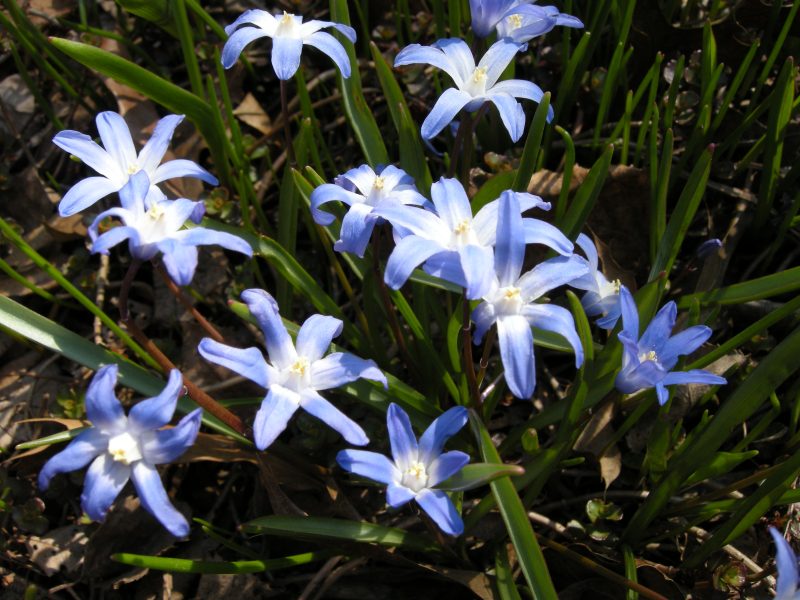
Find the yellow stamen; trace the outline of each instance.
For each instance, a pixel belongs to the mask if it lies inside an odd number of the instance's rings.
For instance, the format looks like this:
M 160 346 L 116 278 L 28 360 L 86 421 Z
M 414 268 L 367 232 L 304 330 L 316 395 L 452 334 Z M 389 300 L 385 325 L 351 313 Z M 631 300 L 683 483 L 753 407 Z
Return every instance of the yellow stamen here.
M 516 287 L 507 287 L 504 291 L 504 298 L 508 300 L 517 299 L 520 297 L 520 289 Z
M 378 175 L 375 179 L 374 184 L 374 188 L 378 190 L 382 190 L 384 187 L 384 178 Z
M 522 18 L 519 14 L 515 14 L 508 17 L 507 16 L 507 20 L 511 29 L 516 29 L 522 26 Z
M 159 220 L 165 215 L 165 211 L 159 203 L 153 203 L 147 213 L 148 217 L 155 221 Z
M 281 24 L 287 24 L 291 22 L 292 18 L 293 15 L 289 13 L 285 10 L 281 19 Z
M 465 219 L 457 224 L 453 231 L 457 235 L 461 235 L 465 233 L 469 230 L 470 226 L 469 220 Z
M 291 372 L 298 375 L 303 376 L 305 375 L 309 365 L 309 361 L 304 357 L 300 357 L 295 362 L 290 368 Z
M 472 77 L 472 82 L 478 83 L 486 79 L 486 75 L 487 69 L 486 67 L 477 67 L 474 71 Z

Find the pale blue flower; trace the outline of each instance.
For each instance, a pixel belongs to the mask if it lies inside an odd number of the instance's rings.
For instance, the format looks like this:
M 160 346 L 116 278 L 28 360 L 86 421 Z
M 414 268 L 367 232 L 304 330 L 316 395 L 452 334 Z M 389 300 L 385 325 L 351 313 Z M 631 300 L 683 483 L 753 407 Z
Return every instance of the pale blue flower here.
M 519 3 L 505 12 L 495 25 L 498 38 L 508 38 L 517 43 L 526 43 L 532 39 L 550 32 L 555 26 L 564 26 L 574 28 L 583 28 L 584 24 L 574 16 L 559 12 L 555 6 L 537 6 L 528 4 Z
M 447 89 L 439 98 L 421 126 L 422 139 L 429 139 L 435 136 L 450 123 L 462 109 L 471 112 L 478 110 L 485 102 L 492 102 L 496 107 L 501 119 L 511 138 L 515 142 L 523 135 L 525 124 L 525 112 L 516 97 L 539 102 L 544 94 L 540 87 L 531 82 L 517 79 L 497 81 L 520 49 L 521 45 L 507 39 L 501 40 L 492 45 L 477 65 L 467 43 L 460 39 L 453 38 L 439 40 L 431 46 L 409 45 L 398 54 L 394 62 L 395 67 L 413 64 L 430 64 L 446 72 L 452 79 L 457 87 Z M 548 121 L 552 120 L 554 114 L 551 106 L 548 111 Z
M 48 460 L 40 472 L 38 479 L 39 487 L 43 490 L 47 489 L 53 476 L 82 468 L 91 462 L 85 478 L 81 502 L 82 509 L 94 521 L 102 521 L 111 505 L 130 478 L 144 507 L 174 536 L 183 537 L 189 534 L 189 525 L 183 516 L 171 503 L 154 465 L 172 462 L 182 455 L 195 441 L 200 427 L 202 409 L 197 409 L 187 415 L 173 428 L 161 429 L 171 421 L 179 397 L 184 389 L 180 371 L 172 370 L 164 390 L 157 396 L 139 402 L 125 415 L 122 406 L 114 393 L 118 371 L 117 365 L 108 365 L 99 369 L 87 389 L 85 399 L 86 413 L 93 426 L 82 432 L 63 450 Z
M 174 200 L 166 199 L 162 194 L 153 192 L 146 173 L 142 171 L 132 176 L 129 183 L 120 191 L 121 207 L 109 209 L 98 215 L 89 229 L 93 253 L 107 254 L 109 249 L 127 239 L 131 255 L 138 260 L 150 260 L 161 251 L 163 255 L 163 262 L 171 278 L 179 285 L 188 285 L 192 280 L 197 264 L 198 254 L 196 246 L 214 244 L 252 257 L 252 249 L 246 241 L 232 234 L 199 227 L 181 229 L 187 221 L 202 208 L 202 203 L 181 198 Z M 124 225 L 115 227 L 98 236 L 98 227 L 102 220 L 112 216 L 121 219 Z
M 354 43 L 356 39 L 355 29 L 347 25 L 326 21 L 314 20 L 303 22 L 302 16 L 294 15 L 284 11 L 282 16 L 274 16 L 268 12 L 260 9 L 251 9 L 246 11 L 231 24 L 225 28 L 225 32 L 230 36 L 224 46 L 221 59 L 224 67 L 229 68 L 233 66 L 244 47 L 254 40 L 264 37 L 270 37 L 273 41 L 271 60 L 274 71 L 280 80 L 288 80 L 293 76 L 299 67 L 303 45 L 308 45 L 316 48 L 330 57 L 338 67 L 345 79 L 351 75 L 350 60 L 342 44 L 331 35 L 320 30 L 332 27 L 344 35 L 349 41 Z
M 431 186 L 431 197 L 437 213 L 400 205 L 387 205 L 376 208 L 373 213 L 388 220 L 399 233 L 400 239 L 389 257 L 385 271 L 385 282 L 394 289 L 400 289 L 416 267 L 425 262 L 424 269 L 431 274 L 466 288 L 469 300 L 482 297 L 490 287 L 494 273 L 493 247 L 496 243 L 498 200 L 488 203 L 473 217 L 469 200 L 459 180 L 443 178 Z M 565 236 L 553 226 L 536 219 L 523 219 L 524 243 L 542 243 L 562 254 L 571 254 L 573 246 Z M 533 208 L 549 209 L 550 205 L 537 196 L 525 193 L 513 193 L 517 199 L 520 212 Z
M 583 364 L 583 350 L 571 313 L 565 308 L 549 304 L 535 303 L 539 298 L 549 291 L 584 275 L 588 271 L 584 260 L 574 256 L 563 256 L 544 261 L 521 276 L 526 244 L 524 221 L 520 216 L 519 194 L 504 191 L 499 200 L 496 237 L 497 241 L 494 259 L 495 275 L 482 303 L 472 312 L 472 320 L 476 324 L 474 342 L 479 344 L 489 327 L 496 323 L 499 344 L 505 379 L 513 395 L 522 399 L 531 398 L 535 388 L 535 363 L 532 326 L 557 333 L 564 337 L 574 350 L 576 368 Z
M 313 315 L 303 322 L 294 345 L 279 315 L 277 303 L 271 295 L 260 289 L 249 289 L 242 292 L 242 298 L 262 329 L 270 362 L 265 360 L 260 350 L 254 347 L 239 349 L 205 338 L 199 344 L 198 351 L 206 360 L 225 367 L 269 390 L 255 418 L 253 429 L 256 447 L 261 450 L 267 448 L 286 427 L 291 416 L 300 408 L 316 417 L 338 432 L 348 442 L 357 445 L 366 445 L 369 440 L 361 427 L 318 393 L 360 379 L 377 381 L 387 387 L 387 379 L 373 361 L 359 358 L 349 353 L 335 352 L 324 356 L 334 338 L 342 332 L 342 321 L 331 316 Z
M 775 600 L 800 600 L 800 592 L 798 588 L 800 585 L 800 580 L 798 577 L 798 560 L 796 554 L 786 540 L 775 527 L 769 527 L 769 531 L 776 545 L 776 562 L 777 572 L 776 593 Z
M 407 414 L 398 405 L 391 403 L 387 413 L 387 423 L 392 455 L 392 460 L 382 454 L 360 450 L 343 450 L 338 453 L 337 461 L 342 468 L 355 474 L 387 485 L 386 498 L 389 505 L 395 509 L 413 499 L 446 534 L 454 536 L 462 535 L 464 527 L 463 522 L 455 507 L 445 492 L 437 486 L 461 470 L 469 461 L 469 455 L 460 451 L 443 452 L 443 447 L 447 440 L 461 429 L 467 423 L 468 413 L 464 407 L 453 407 L 433 421 L 418 441 L 414 434 Z
M 193 161 L 182 159 L 171 160 L 161 164 L 175 129 L 183 119 L 184 115 L 168 115 L 158 122 L 152 135 L 141 151 L 137 154 L 127 125 L 122 117 L 114 112 L 106 111 L 98 114 L 96 120 L 98 131 L 104 148 L 95 143 L 89 136 L 72 130 L 61 131 L 53 139 L 53 143 L 78 158 L 102 176 L 85 178 L 72 187 L 63 197 L 59 204 L 59 213 L 63 216 L 70 216 L 87 208 L 107 195 L 121 190 L 128 182 L 131 175 L 142 172 L 147 174 L 153 194 L 163 194 L 155 184 L 178 177 L 194 177 L 213 185 L 218 185 L 218 180 L 212 175 Z
M 598 271 L 598 254 L 595 246 L 590 237 L 582 233 L 577 238 L 576 242 L 587 256 L 586 264 L 589 272 L 582 277 L 573 281 L 568 285 L 586 291 L 581 300 L 582 305 L 587 316 L 602 316 L 597 321 L 598 325 L 605 329 L 613 329 L 621 314 L 620 301 L 620 288 L 621 284 L 619 279 L 609 281 L 602 272 Z
M 334 244 L 334 249 L 340 252 L 350 252 L 362 258 L 374 227 L 381 219 L 373 211 L 376 207 L 391 204 L 424 206 L 429 202 L 417 191 L 412 177 L 401 169 L 390 165 L 376 171 L 366 164 L 350 170 L 336 178 L 334 184 L 324 184 L 316 188 L 311 195 L 311 211 L 315 222 L 321 225 L 330 225 L 334 219 L 333 215 L 320 210 L 320 206 L 332 201 L 339 201 L 348 205 L 349 209 L 342 221 L 339 240 Z
M 626 287 L 622 285 L 620 292 L 623 327 L 618 336 L 623 346 L 622 370 L 616 375 L 615 386 L 621 392 L 627 394 L 643 389 L 655 388 L 659 403 L 663 405 L 668 400 L 669 394 L 666 386 L 674 384 L 693 384 L 719 385 L 727 383 L 724 378 L 699 369 L 682 372 L 672 371 L 678 361 L 678 356 L 690 354 L 700 347 L 710 336 L 712 332 L 710 328 L 701 325 L 690 327 L 671 337 L 671 332 L 676 322 L 677 308 L 674 300 L 667 303 L 656 315 L 646 329 L 643 335 L 639 339 L 639 318 L 637 308 L 633 297 Z

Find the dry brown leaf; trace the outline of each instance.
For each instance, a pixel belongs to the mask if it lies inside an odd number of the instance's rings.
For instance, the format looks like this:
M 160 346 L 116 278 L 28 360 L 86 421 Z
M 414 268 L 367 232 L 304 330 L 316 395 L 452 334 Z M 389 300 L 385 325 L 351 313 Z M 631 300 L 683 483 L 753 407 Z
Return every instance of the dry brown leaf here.
M 239 105 L 234 109 L 233 114 L 240 120 L 254 129 L 265 135 L 270 134 L 273 128 L 271 120 L 253 95 L 249 92 Z
M 614 435 L 612 424 L 616 411 L 616 402 L 605 402 L 597 410 L 584 428 L 574 446 L 575 451 L 589 454 L 596 458 L 600 466 L 600 473 L 607 489 L 619 475 L 621 471 L 621 454 L 616 444 L 608 446 Z
M 88 541 L 88 537 L 80 526 L 71 525 L 52 530 L 45 536 L 28 536 L 25 542 L 30 558 L 48 577 L 63 570 L 69 573 L 75 572 L 81 565 L 83 561 L 84 549 Z
M 226 436 L 213 434 L 199 433 L 193 445 L 179 458 L 180 463 L 205 461 L 216 462 L 249 462 L 253 464 L 258 464 L 255 451 L 243 448 L 236 442 Z
M 470 589 L 475 595 L 483 600 L 496 600 L 498 597 L 495 593 L 494 589 L 488 576 L 482 572 L 465 570 L 451 569 L 428 564 L 419 564 L 421 568 L 434 572 L 448 579 L 456 582 Z

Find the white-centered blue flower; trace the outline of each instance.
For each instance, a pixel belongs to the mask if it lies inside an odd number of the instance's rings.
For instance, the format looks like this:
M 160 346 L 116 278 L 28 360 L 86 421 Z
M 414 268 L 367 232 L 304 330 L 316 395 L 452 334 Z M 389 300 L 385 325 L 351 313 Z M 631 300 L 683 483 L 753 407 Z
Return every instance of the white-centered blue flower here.
M 413 178 L 403 170 L 390 165 L 376 171 L 366 164 L 350 170 L 336 178 L 333 184 L 324 184 L 316 188 L 311 195 L 311 207 L 312 215 L 316 223 L 327 226 L 333 222 L 334 216 L 319 209 L 322 205 L 332 201 L 339 201 L 350 206 L 342 221 L 339 240 L 334 244 L 334 249 L 340 252 L 349 252 L 363 257 L 375 224 L 382 221 L 373 211 L 376 207 L 391 204 L 424 206 L 429 203 L 417 190 Z
M 574 256 L 554 258 L 543 262 L 521 276 L 526 244 L 523 220 L 520 216 L 519 195 L 506 191 L 500 197 L 497 224 L 497 242 L 494 259 L 495 275 L 482 303 L 471 314 L 476 326 L 474 340 L 477 345 L 488 330 L 496 322 L 501 357 L 506 381 L 513 395 L 522 399 L 530 398 L 535 390 L 535 362 L 532 326 L 557 333 L 564 337 L 574 350 L 576 368 L 583 364 L 583 350 L 571 313 L 563 307 L 535 302 L 544 294 L 585 274 L 587 270 L 583 260 Z
M 303 44 L 317 48 L 331 58 L 338 67 L 345 79 L 351 75 L 351 67 L 348 55 L 341 43 L 328 33 L 320 30 L 327 28 L 333 28 L 340 32 L 353 44 L 356 39 L 355 29 L 347 25 L 327 21 L 313 20 L 303 22 L 303 17 L 285 12 L 278 17 L 260 9 L 251 9 L 246 11 L 231 24 L 225 28 L 225 32 L 230 36 L 224 45 L 221 58 L 224 68 L 231 68 L 246 45 L 255 40 L 264 37 L 270 37 L 273 41 L 271 60 L 274 71 L 280 80 L 287 80 L 293 77 L 299 66 Z
M 486 102 L 491 102 L 497 109 L 501 119 L 511 138 L 515 142 L 523 135 L 525 124 L 525 112 L 516 97 L 539 102 L 544 92 L 532 82 L 517 79 L 497 81 L 520 49 L 520 45 L 508 39 L 501 40 L 492 45 L 477 65 L 467 43 L 460 39 L 453 38 L 439 40 L 431 46 L 409 45 L 398 54 L 394 62 L 395 67 L 413 64 L 429 64 L 446 72 L 452 79 L 457 87 L 447 89 L 439 98 L 421 126 L 421 134 L 424 139 L 432 138 L 448 125 L 462 109 L 472 112 L 477 110 Z M 554 114 L 551 106 L 548 111 L 548 121 L 552 120 Z
M 678 372 L 672 371 L 678 361 L 679 356 L 693 353 L 709 338 L 712 332 L 710 328 L 700 325 L 690 327 L 672 337 L 671 332 L 676 322 L 677 308 L 673 300 L 659 310 L 640 338 L 639 333 L 639 315 L 632 295 L 625 286 L 621 286 L 620 293 L 623 327 L 618 336 L 623 345 L 622 370 L 616 375 L 615 386 L 621 392 L 626 394 L 655 387 L 659 403 L 663 405 L 668 399 L 669 393 L 665 386 L 676 384 L 692 384 L 721 385 L 726 383 L 726 379 L 700 369 Z
M 395 509 L 413 499 L 427 513 L 440 529 L 449 535 L 457 536 L 464 532 L 463 521 L 444 490 L 435 488 L 462 469 L 469 461 L 469 455 L 460 451 L 443 452 L 444 443 L 467 423 L 468 411 L 463 407 L 451 408 L 432 422 L 417 442 L 408 415 L 398 405 L 391 403 L 387 413 L 387 425 L 392 455 L 392 459 L 380 453 L 351 449 L 340 451 L 337 456 L 337 461 L 342 468 L 355 474 L 387 485 L 386 498 L 389 505 Z
M 131 176 L 130 182 L 119 192 L 122 207 L 110 209 L 99 214 L 89 228 L 89 235 L 93 242 L 92 252 L 107 254 L 110 248 L 128 239 L 131 255 L 138 260 L 150 260 L 161 251 L 164 264 L 171 278 L 179 285 L 188 285 L 193 277 L 198 261 L 197 246 L 214 244 L 252 257 L 252 249 L 246 241 L 239 237 L 229 233 L 211 230 L 203 227 L 182 228 L 193 215 L 202 214 L 203 203 L 184 199 L 168 200 L 162 193 L 154 192 L 144 171 Z M 106 217 L 118 217 L 125 225 L 115 227 L 98 236 L 99 225 Z
M 400 239 L 389 257 L 385 271 L 385 282 L 394 289 L 400 289 L 415 268 L 425 262 L 424 269 L 431 274 L 466 288 L 468 299 L 480 298 L 489 290 L 494 276 L 493 250 L 497 237 L 498 199 L 488 203 L 473 217 L 470 202 L 459 180 L 443 178 L 431 186 L 431 196 L 436 212 L 398 205 L 385 205 L 374 209 L 373 213 L 385 219 L 400 231 Z M 562 254 L 571 254 L 573 247 L 567 238 L 553 226 L 537 219 L 525 218 L 523 222 L 523 243 L 542 243 Z M 550 209 L 550 204 L 531 194 L 507 192 L 515 196 L 520 212 L 533 208 Z
M 342 321 L 330 316 L 312 315 L 301 326 L 294 345 L 280 317 L 277 303 L 271 295 L 260 289 L 244 290 L 241 297 L 262 329 L 270 361 L 266 361 L 258 348 L 238 349 L 204 337 L 197 349 L 206 360 L 225 367 L 269 390 L 256 415 L 253 428 L 256 447 L 261 450 L 267 448 L 286 427 L 291 416 L 300 408 L 316 417 L 338 432 L 351 444 L 364 445 L 369 441 L 362 428 L 318 393 L 360 379 L 367 379 L 379 382 L 387 388 L 387 379 L 373 361 L 359 358 L 349 353 L 335 352 L 324 356 L 332 340 L 342 332 Z
M 769 527 L 769 531 L 773 539 L 776 546 L 776 566 L 777 570 L 776 593 L 775 600 L 800 600 L 800 579 L 798 576 L 798 560 L 795 553 L 789 544 L 780 532 L 773 527 Z
M 158 122 L 149 140 L 137 155 L 128 126 L 120 115 L 110 110 L 98 114 L 96 120 L 99 135 L 104 147 L 99 146 L 89 136 L 73 130 L 60 131 L 53 139 L 54 144 L 74 155 L 102 176 L 85 178 L 73 186 L 63 197 L 58 206 L 61 216 L 70 216 L 87 208 L 109 194 L 120 191 L 128 182 L 132 175 L 141 172 L 146 173 L 154 194 L 163 194 L 155 184 L 178 177 L 194 177 L 213 185 L 218 185 L 218 179 L 194 162 L 186 159 L 171 160 L 161 164 L 175 129 L 183 119 L 184 115 L 168 115 Z
M 580 278 L 570 282 L 570 286 L 586 291 L 581 302 L 587 316 L 602 316 L 597 321 L 598 325 L 605 329 L 613 329 L 621 314 L 620 301 L 620 288 L 621 284 L 619 279 L 609 281 L 602 272 L 598 271 L 598 255 L 596 247 L 590 237 L 581 232 L 576 241 L 577 245 L 583 250 L 587 257 L 586 264 L 589 270 L 587 274 Z
M 539 6 L 528 4 L 519 3 L 503 14 L 496 24 L 495 28 L 498 38 L 509 38 L 516 43 L 526 43 L 536 37 L 546 34 L 557 26 L 564 26 L 574 28 L 583 28 L 584 24 L 574 16 L 559 12 L 555 6 Z
M 139 402 L 125 415 L 122 406 L 114 393 L 118 371 L 117 365 L 108 365 L 99 369 L 87 389 L 85 399 L 87 417 L 93 426 L 82 432 L 63 450 L 48 460 L 40 471 L 38 482 L 41 489 L 46 491 L 54 475 L 80 469 L 91 462 L 85 478 L 81 502 L 82 509 L 95 521 L 102 521 L 111 505 L 127 483 L 131 479 L 145 509 L 158 519 L 167 530 L 178 538 L 189 534 L 189 524 L 180 512 L 171 504 L 155 466 L 176 460 L 195 442 L 203 413 L 199 408 L 188 414 L 174 428 L 162 429 L 171 420 L 183 388 L 183 381 L 179 371 L 172 370 L 164 390 L 157 396 Z

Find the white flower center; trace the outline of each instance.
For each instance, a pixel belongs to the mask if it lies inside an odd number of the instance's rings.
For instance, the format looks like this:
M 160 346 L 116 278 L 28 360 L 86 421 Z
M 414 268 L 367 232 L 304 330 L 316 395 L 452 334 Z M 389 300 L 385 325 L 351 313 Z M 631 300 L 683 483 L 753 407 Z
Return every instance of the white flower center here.
M 137 461 L 142 459 L 142 454 L 138 442 L 128 431 L 111 438 L 108 443 L 108 451 L 114 461 L 119 461 L 126 465 L 129 465 Z
M 517 29 L 522 26 L 522 19 L 521 15 L 517 14 L 513 14 L 508 17 L 507 18 L 508 25 L 511 30 Z
M 483 96 L 486 91 L 487 69 L 486 67 L 478 67 L 473 71 L 472 75 L 465 83 L 463 91 L 464 91 L 475 97 Z
M 639 361 L 642 362 L 649 361 L 658 362 L 658 357 L 657 353 L 653 350 L 649 350 L 648 352 L 642 352 L 639 356 Z
M 299 28 L 298 28 L 293 14 L 284 11 L 282 17 L 278 20 L 278 24 L 273 37 L 299 38 Z
M 621 283 L 620 279 L 615 279 L 612 281 L 608 281 L 604 278 L 600 281 L 599 290 L 600 295 L 604 298 L 609 296 L 618 295 L 620 291 Z
M 459 248 L 469 244 L 480 244 L 475 233 L 472 228 L 472 224 L 470 219 L 463 219 L 457 223 L 453 229 L 450 244 L 451 248 Z
M 283 385 L 292 390 L 298 392 L 308 387 L 310 383 L 310 364 L 307 358 L 299 356 L 293 364 L 283 371 L 285 378 Z
M 136 163 L 132 163 L 128 165 L 127 169 L 127 173 L 128 175 L 132 175 L 136 173 L 140 170 L 139 166 Z
M 425 465 L 420 462 L 412 462 L 403 473 L 401 483 L 403 486 L 408 488 L 415 492 L 419 492 L 422 489 L 426 488 L 428 483 L 428 476 Z
M 167 211 L 161 203 L 154 202 L 144 216 L 137 224 L 136 229 L 138 230 L 141 241 L 143 244 L 156 242 L 162 239 L 168 235 L 167 227 L 168 223 L 166 218 Z
M 508 286 L 500 289 L 493 304 L 498 315 L 514 315 L 519 314 L 523 303 L 520 288 L 512 286 Z
M 381 176 L 376 176 L 373 186 L 375 190 L 383 190 L 385 182 L 383 177 Z

